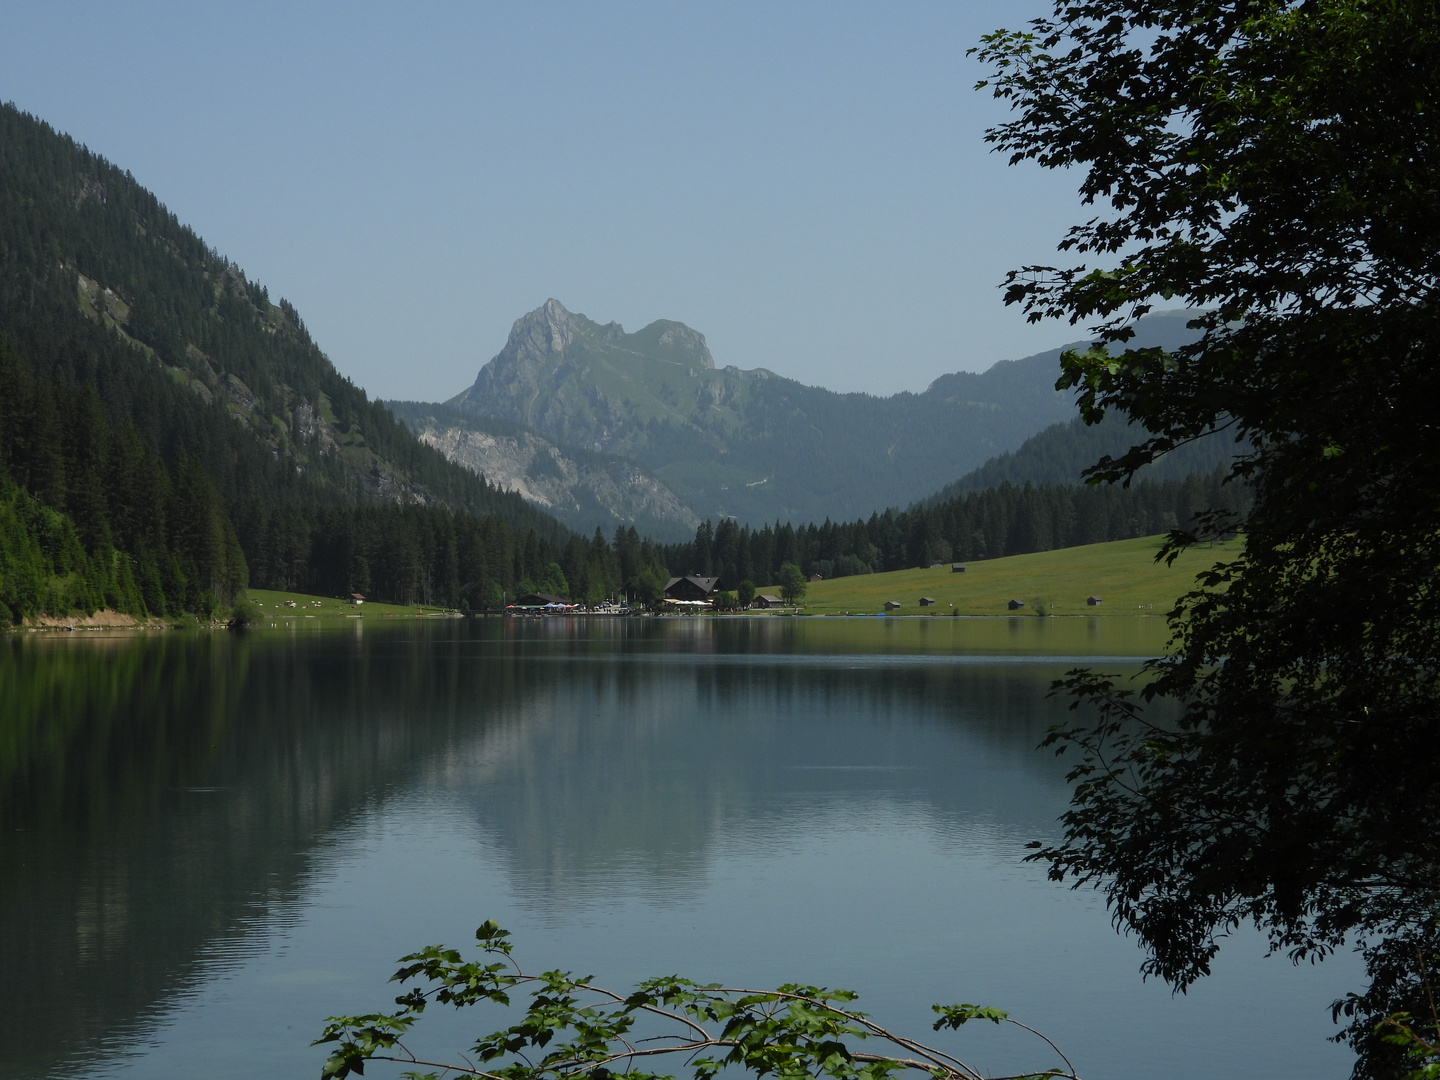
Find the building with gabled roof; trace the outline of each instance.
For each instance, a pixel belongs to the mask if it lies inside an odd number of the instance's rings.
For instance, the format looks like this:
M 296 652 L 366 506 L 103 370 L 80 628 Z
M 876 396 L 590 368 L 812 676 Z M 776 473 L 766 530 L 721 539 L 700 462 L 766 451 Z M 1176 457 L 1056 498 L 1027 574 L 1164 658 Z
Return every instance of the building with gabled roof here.
M 665 586 L 664 594 L 667 599 L 687 601 L 709 601 L 718 589 L 720 581 L 719 577 L 705 577 L 694 575 L 688 575 L 679 577 L 672 577 Z

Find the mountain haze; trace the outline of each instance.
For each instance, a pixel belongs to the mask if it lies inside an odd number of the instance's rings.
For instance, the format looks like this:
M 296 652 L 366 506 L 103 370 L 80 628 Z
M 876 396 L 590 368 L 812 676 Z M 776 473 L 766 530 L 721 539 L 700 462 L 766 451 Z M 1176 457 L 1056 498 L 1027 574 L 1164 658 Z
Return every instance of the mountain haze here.
M 474 384 L 443 406 L 450 422 L 427 426 L 424 439 L 438 448 L 456 447 L 494 421 L 524 426 L 562 451 L 581 450 L 617 456 L 645 469 L 698 518 L 735 518 L 742 521 L 845 519 L 922 499 L 1049 426 L 1075 414 L 1069 395 L 1055 390 L 1060 349 L 994 365 L 982 373 L 959 372 L 939 377 L 921 394 L 905 392 L 886 397 L 809 387 L 762 368 L 717 367 L 702 334 L 678 322 L 660 320 L 632 334 L 615 322 L 599 324 L 552 299 L 516 322 L 503 349 L 481 369 Z M 1145 319 L 1137 343 L 1170 346 L 1190 337 L 1184 314 Z M 436 407 L 406 406 L 399 411 L 408 418 Z M 619 509 L 605 521 L 628 520 Z M 902 356 L 877 362 L 903 364 Z

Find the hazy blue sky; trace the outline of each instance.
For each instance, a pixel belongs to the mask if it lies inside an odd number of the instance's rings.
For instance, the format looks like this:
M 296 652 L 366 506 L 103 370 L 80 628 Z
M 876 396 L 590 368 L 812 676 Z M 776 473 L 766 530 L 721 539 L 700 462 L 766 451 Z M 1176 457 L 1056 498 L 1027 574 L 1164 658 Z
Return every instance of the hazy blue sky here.
M 442 3 L 67 3 L 7 4 L 0 25 L 0 95 L 129 169 L 186 223 L 278 296 L 289 297 L 338 367 L 377 396 L 440 399 L 461 391 L 503 343 L 514 319 L 554 296 L 573 310 L 635 330 L 656 318 L 676 318 L 705 333 L 719 365 L 762 366 L 815 385 L 880 393 L 922 389 L 936 375 L 1031 353 L 1080 336 L 1062 323 L 1030 328 L 996 289 L 1006 268 L 1052 260 L 1056 239 L 1080 211 L 1070 177 L 1008 166 L 982 143 L 982 130 L 1006 113 L 972 85 L 982 72 L 964 53 L 988 29 L 1017 25 L 1044 8 L 1029 1 L 916 4 Z

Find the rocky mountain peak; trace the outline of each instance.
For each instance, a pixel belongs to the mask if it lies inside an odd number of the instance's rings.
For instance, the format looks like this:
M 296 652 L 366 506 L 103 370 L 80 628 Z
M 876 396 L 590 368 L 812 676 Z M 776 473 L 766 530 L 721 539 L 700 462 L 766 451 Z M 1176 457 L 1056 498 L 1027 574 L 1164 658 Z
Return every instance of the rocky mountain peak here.
M 513 326 L 503 354 L 538 359 L 561 354 L 575 339 L 581 328 L 580 322 L 587 320 L 568 311 L 558 300 L 550 298 L 540 307 L 516 320 Z

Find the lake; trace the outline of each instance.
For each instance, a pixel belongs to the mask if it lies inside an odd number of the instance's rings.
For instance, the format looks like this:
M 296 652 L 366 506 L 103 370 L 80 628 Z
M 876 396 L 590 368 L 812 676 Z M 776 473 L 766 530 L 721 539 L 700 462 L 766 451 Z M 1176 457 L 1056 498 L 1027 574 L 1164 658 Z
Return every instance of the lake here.
M 1139 978 L 1140 951 L 1112 928 L 1101 897 L 1053 883 L 1023 858 L 1027 841 L 1053 839 L 1067 800 L 1066 761 L 1036 747 L 1067 704 L 1046 694 L 1051 681 L 1078 663 L 1126 674 L 1165 639 L 1158 619 L 588 619 L 439 621 L 243 633 L 19 635 L 0 646 L 0 1077 L 318 1077 L 325 1050 L 308 1046 L 329 1014 L 388 1008 L 396 958 L 426 943 L 467 946 L 486 917 L 509 929 L 527 969 L 572 968 L 616 988 L 658 973 L 757 987 L 793 981 L 853 988 L 880 1022 L 954 1050 L 986 1072 L 1054 1065 L 1042 1045 L 995 1027 L 932 1037 L 930 1003 L 971 1002 L 1001 1007 L 1055 1039 L 1088 1080 L 1262 1075 L 1273 1080 L 1348 1076 L 1350 1055 L 1328 1043 L 1330 1001 L 1358 984 L 1360 965 L 1349 955 L 1298 970 L 1245 933 L 1223 948 L 1216 974 L 1183 997 Z M 438 1052 L 488 1028 L 484 1016 L 426 1014 Z

